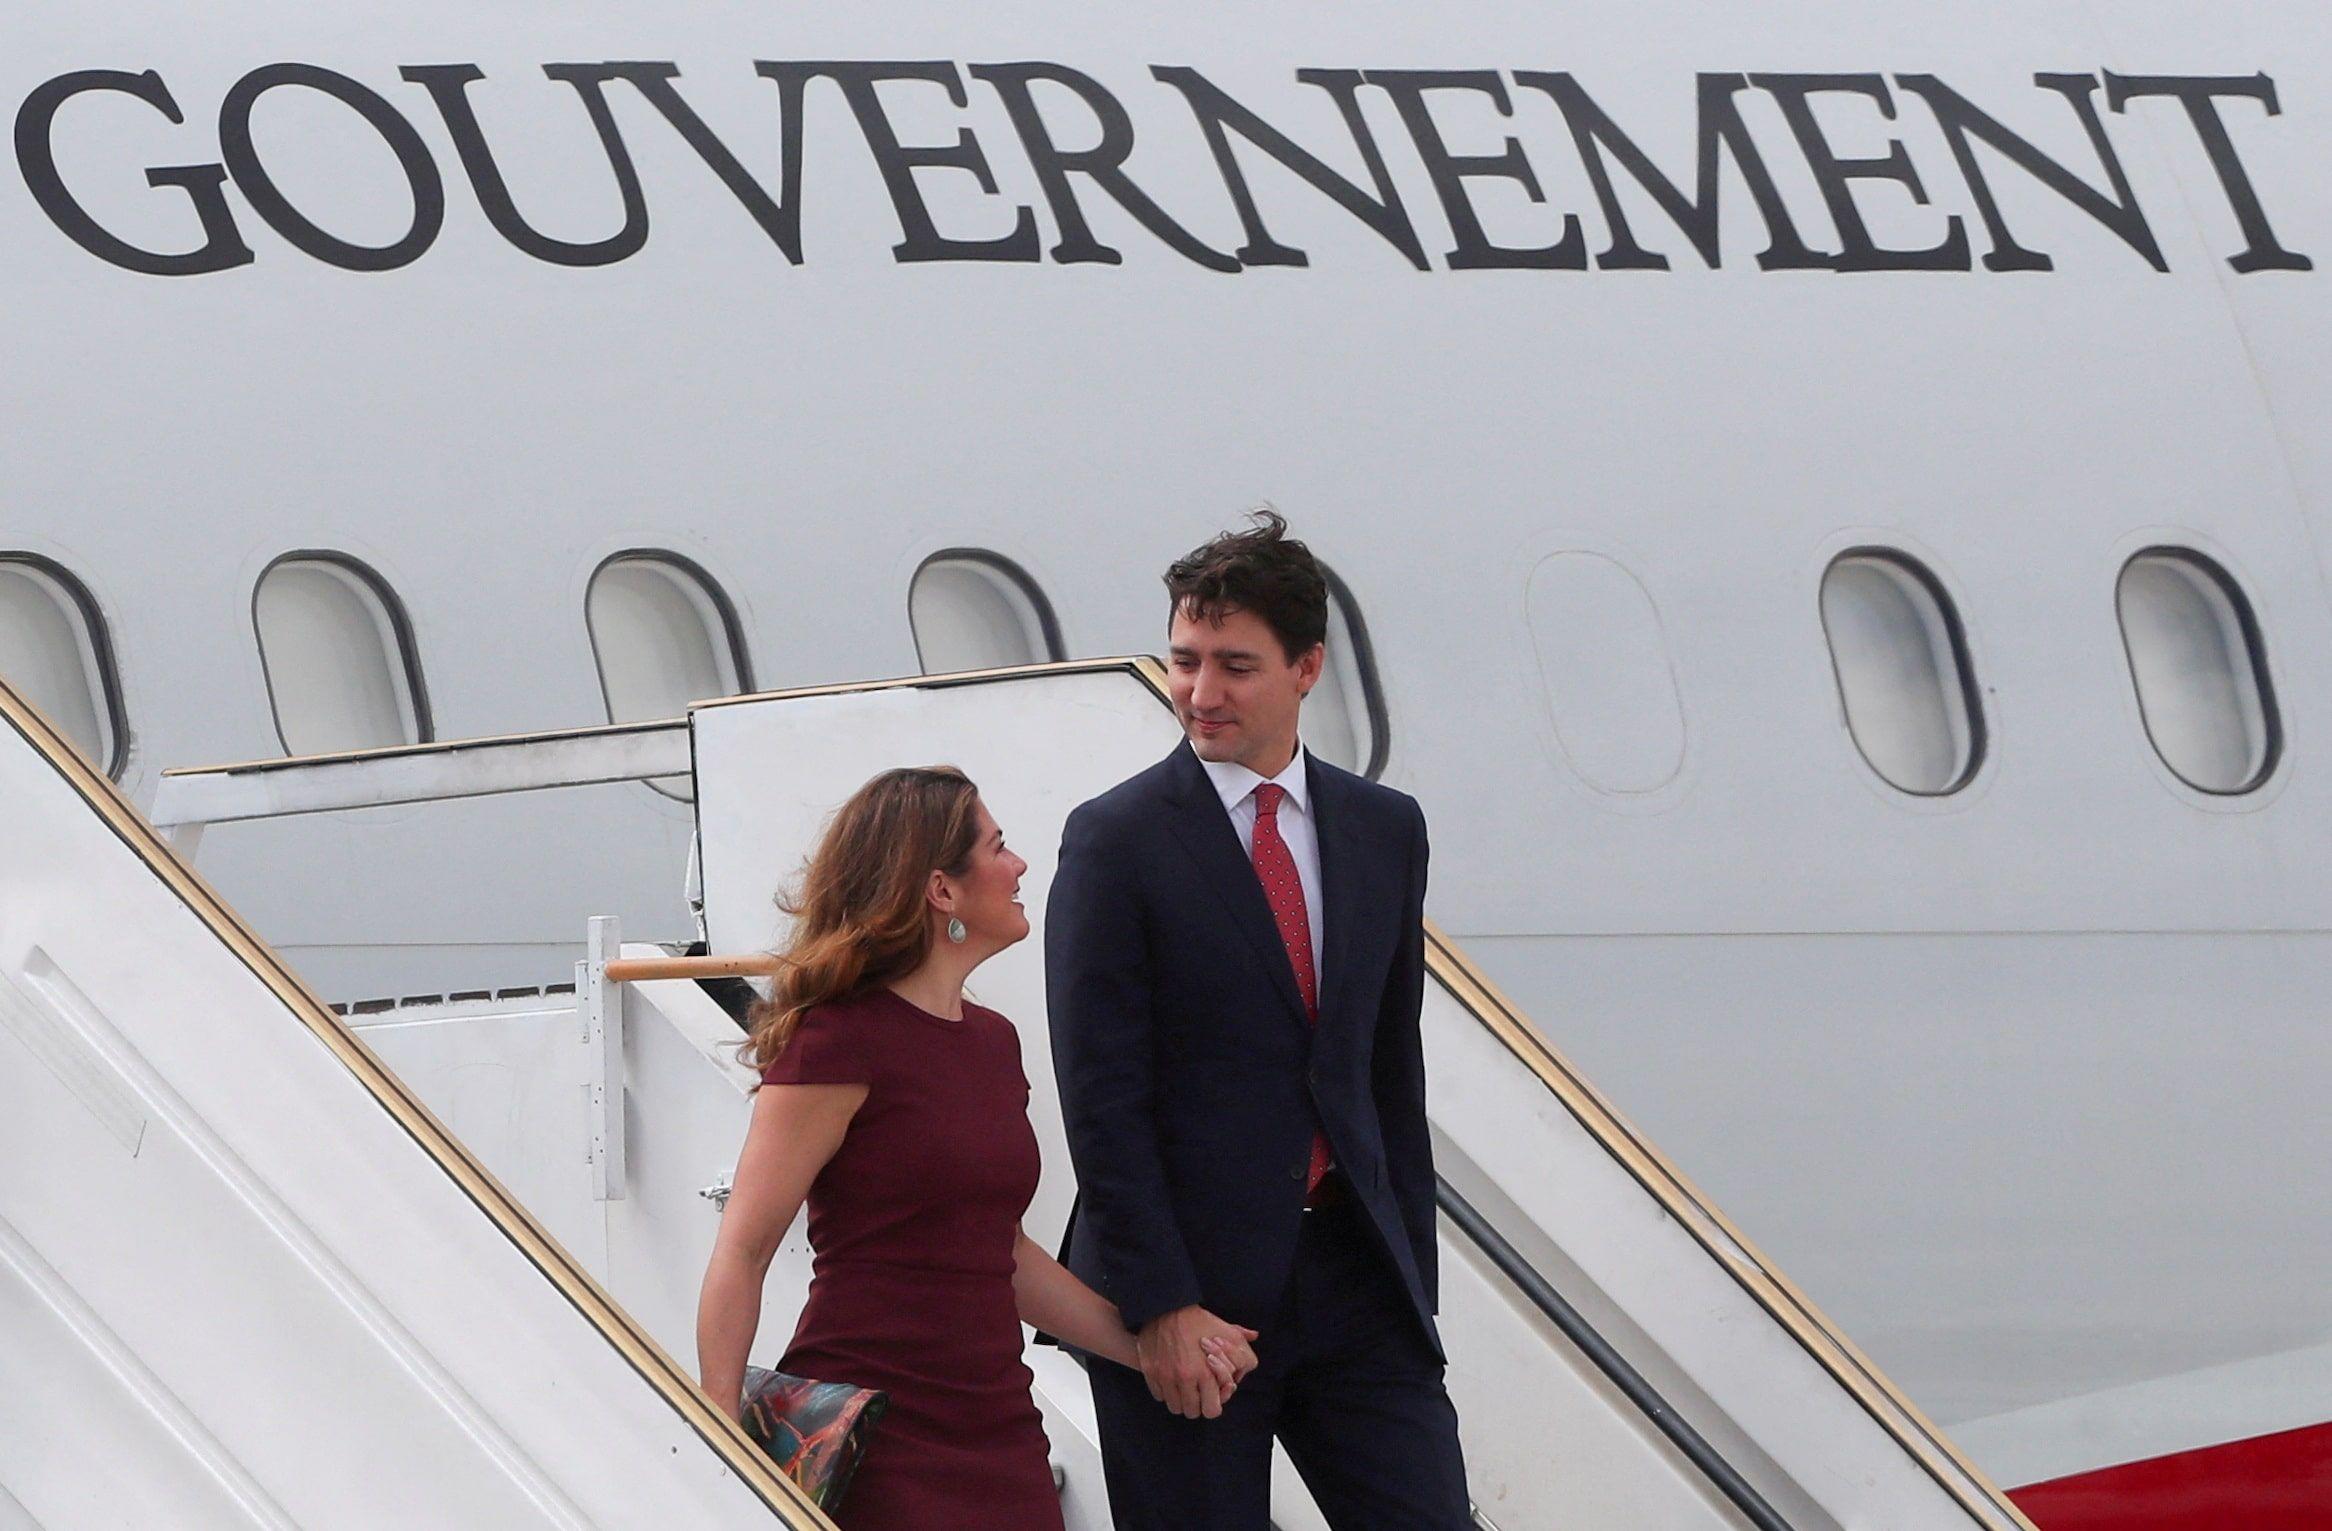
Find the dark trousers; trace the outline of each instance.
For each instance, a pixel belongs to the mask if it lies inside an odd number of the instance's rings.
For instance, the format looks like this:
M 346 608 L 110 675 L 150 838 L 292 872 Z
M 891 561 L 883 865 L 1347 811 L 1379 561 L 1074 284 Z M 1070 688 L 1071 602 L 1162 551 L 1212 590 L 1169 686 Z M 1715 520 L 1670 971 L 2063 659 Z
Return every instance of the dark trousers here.
M 1350 1204 L 1307 1212 L 1288 1294 L 1256 1345 L 1259 1364 L 1216 1420 L 1186 1420 L 1151 1398 L 1140 1373 L 1102 1362 L 1090 1368 L 1115 1531 L 1268 1531 L 1271 1442 L 1276 1435 L 1335 1531 L 1472 1531 L 1455 1413 L 1444 1390 L 1442 1369 L 1363 1211 Z

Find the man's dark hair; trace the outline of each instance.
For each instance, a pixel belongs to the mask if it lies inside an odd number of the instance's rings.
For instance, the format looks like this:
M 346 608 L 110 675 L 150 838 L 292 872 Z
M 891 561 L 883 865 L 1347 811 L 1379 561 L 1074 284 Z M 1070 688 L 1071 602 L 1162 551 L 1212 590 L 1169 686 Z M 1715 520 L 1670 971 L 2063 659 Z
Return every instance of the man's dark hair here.
M 1287 537 L 1287 521 L 1274 509 L 1265 505 L 1250 513 L 1256 525 L 1245 531 L 1224 532 L 1175 562 L 1163 577 L 1171 598 L 1170 613 L 1216 623 L 1229 611 L 1251 611 L 1273 631 L 1290 662 L 1323 641 L 1327 631 L 1328 589 L 1322 568 L 1303 542 Z

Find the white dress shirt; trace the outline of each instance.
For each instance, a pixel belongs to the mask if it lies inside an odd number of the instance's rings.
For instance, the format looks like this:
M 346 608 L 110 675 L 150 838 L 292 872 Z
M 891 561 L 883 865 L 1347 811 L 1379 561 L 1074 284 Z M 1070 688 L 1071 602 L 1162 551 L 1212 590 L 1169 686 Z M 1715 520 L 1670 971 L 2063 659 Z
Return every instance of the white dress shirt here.
M 1309 804 L 1308 775 L 1305 752 L 1299 742 L 1289 765 L 1271 781 L 1287 792 L 1276 813 L 1280 833 L 1294 860 L 1305 903 L 1314 965 L 1315 993 L 1322 978 L 1324 915 L 1317 830 Z M 1200 760 L 1222 801 L 1244 850 L 1252 861 L 1252 842 L 1258 811 L 1253 791 L 1267 780 L 1246 766 L 1233 762 L 1215 762 Z

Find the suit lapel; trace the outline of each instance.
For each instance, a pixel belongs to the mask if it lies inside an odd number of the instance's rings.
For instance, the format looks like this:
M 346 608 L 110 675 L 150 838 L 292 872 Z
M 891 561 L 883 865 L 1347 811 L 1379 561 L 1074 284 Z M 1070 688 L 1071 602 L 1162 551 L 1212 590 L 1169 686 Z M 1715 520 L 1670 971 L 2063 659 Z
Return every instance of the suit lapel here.
M 1309 1026 L 1291 965 L 1261 885 L 1211 781 L 1187 743 L 1177 750 L 1173 778 L 1176 791 L 1170 828 L 1197 864 L 1208 886 L 1224 901 L 1241 933 L 1250 941 L 1294 1018 Z
M 1313 823 L 1319 849 L 1324 948 L 1320 965 L 1320 1024 L 1324 1026 L 1341 1013 L 1353 965 L 1353 937 L 1358 915 L 1359 848 L 1351 801 L 1344 789 L 1344 783 L 1308 754 L 1307 769 Z

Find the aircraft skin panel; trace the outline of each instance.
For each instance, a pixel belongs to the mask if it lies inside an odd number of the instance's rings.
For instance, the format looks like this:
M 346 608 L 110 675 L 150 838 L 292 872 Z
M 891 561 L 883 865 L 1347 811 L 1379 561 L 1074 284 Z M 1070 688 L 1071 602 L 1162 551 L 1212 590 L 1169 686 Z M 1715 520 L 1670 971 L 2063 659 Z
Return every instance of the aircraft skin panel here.
M 2266 617 L 2277 682 L 2295 719 L 2324 704 L 2319 681 L 2287 660 L 2332 644 L 2321 569 L 2315 273 L 2229 271 L 2241 231 L 2177 104 L 2143 99 L 2100 116 L 2171 267 L 2163 273 L 2021 170 L 1986 160 L 2006 220 L 2051 272 L 1760 272 L 1761 226 L 1738 198 L 1715 272 L 1652 210 L 1635 216 L 1668 272 L 1418 272 L 1344 211 L 1270 166 L 1257 171 L 1271 222 L 1312 264 L 1225 277 L 1184 262 L 1093 196 L 1120 267 L 894 263 L 895 215 L 837 91 L 806 106 L 805 262 L 788 263 L 645 101 L 621 103 L 656 229 L 640 256 L 594 273 L 536 269 L 483 225 L 443 144 L 448 228 L 426 258 L 375 279 L 319 267 L 260 228 L 251 270 L 138 281 L 73 246 L 30 204 L 0 262 L 28 308 L 89 321 L 24 331 L 29 376 L 7 533 L 90 574 L 117 630 L 140 789 L 162 762 L 250 758 L 273 745 L 258 657 L 238 602 L 285 540 L 350 548 L 405 594 L 443 732 L 488 733 L 604 716 L 580 621 L 583 585 L 607 553 L 661 542 L 719 572 L 765 673 L 802 681 L 913 670 L 905 582 L 940 547 L 993 545 L 1050 593 L 1075 651 L 1130 652 L 1156 644 L 1155 570 L 1241 503 L 1276 497 L 1361 595 L 1393 708 L 1393 774 L 1430 801 L 1533 805 L 1548 827 L 1515 835 L 1503 815 L 1445 812 L 1444 843 L 1464 861 L 1442 913 L 1461 932 L 2321 927 L 2326 890 L 2222 821 L 2273 807 L 2304 839 L 2329 816 L 2306 772 L 2217 804 L 2178 785 L 2146 749 L 2110 609 L 2114 571 L 2147 538 L 2195 540 L 2226 558 Z M 1814 592 L 1830 555 L 1870 539 L 1919 551 L 1963 604 L 1997 748 L 1969 789 L 1925 806 L 1875 781 L 1840 729 Z M 2242 28 L 2153 4 L 2100 19 L 2033 7 L 1970 7 L 1968 25 L 1822 16 L 1806 50 L 1833 62 L 1904 54 L 2085 174 L 2086 135 L 2035 71 L 2106 67 L 2124 45 L 2200 72 L 2306 84 L 2328 51 L 2312 9 L 2269 7 Z M 1659 815 L 1565 767 L 1528 644 L 1527 570 L 1576 548 L 1614 555 L 1658 604 L 1685 707 L 1687 757 Z M 572 92 L 539 75 L 563 37 L 513 36 L 507 21 L 426 11 L 348 67 L 433 133 L 425 91 L 393 77 L 403 34 L 478 52 L 481 104 L 523 205 L 548 227 L 605 218 L 608 188 Z M 1563 56 L 1658 161 L 1682 174 L 1694 73 L 1792 51 L 1789 24 L 1678 5 L 1632 19 L 1627 40 L 1553 35 L 1523 8 L 1468 18 L 1482 58 Z M 234 33 L 176 40 L 155 67 L 193 104 L 178 130 L 127 101 L 80 100 L 58 122 L 62 173 L 98 216 L 159 242 L 172 212 L 127 161 L 216 152 L 215 100 L 255 59 Z M 1074 60 L 1139 111 L 1141 180 L 1221 243 L 1238 233 L 1217 173 L 1152 62 L 1092 37 Z M 689 101 L 751 158 L 778 105 L 721 17 L 682 10 L 622 27 L 623 42 L 680 59 Z M 1231 68 L 1211 26 L 1164 32 L 1244 100 L 1328 150 L 1341 126 L 1324 94 L 1287 76 L 1317 45 L 1303 9 L 1255 19 Z M 1932 202 L 1864 186 L 1874 237 L 1909 245 L 1955 218 L 1986 246 L 1942 133 L 1897 83 L 1894 119 L 1841 112 L 1840 145 L 1903 141 Z M 899 89 L 901 132 L 970 123 L 1003 179 L 990 199 L 967 176 L 927 175 L 950 227 L 1044 204 L 992 92 Z M 2227 117 L 2258 194 L 2295 250 L 2332 225 L 2312 171 L 2323 135 L 2296 95 L 2281 113 Z M 325 218 L 387 222 L 399 185 L 327 114 L 308 143 L 280 125 L 265 147 Z M 807 58 L 933 26 L 950 43 L 1028 45 L 1057 14 L 1036 5 L 970 23 L 912 7 L 788 28 Z M 1511 128 L 1546 178 L 1550 207 L 1478 188 L 1501 236 L 1595 202 L 1545 94 L 1517 89 Z M 261 512 L 231 462 L 114 451 L 95 478 L 78 441 L 113 420 L 172 419 L 270 465 Z M 383 900 L 398 939 L 440 945 L 473 928 L 554 940 L 552 910 L 490 908 L 458 877 L 441 902 Z M 621 811 L 643 844 L 608 857 L 607 885 L 642 934 L 685 816 L 638 789 Z M 1768 89 L 1743 96 L 1793 218 L 1820 231 L 1825 206 Z M 420 885 L 447 847 L 407 845 L 387 814 L 332 834 L 401 886 Z M 257 828 L 218 838 L 214 874 L 257 897 L 301 843 Z M 1375 89 L 1364 93 L 1413 217 L 1439 205 Z M 572 546 L 478 535 L 482 507 L 576 526 Z M 24 90 L 103 51 L 96 37 L 9 63 Z M 320 912 L 254 904 L 303 948 L 335 945 Z M 2187 873 L 2177 888 L 2097 849 L 2136 837 Z M 50 515 L 96 502 L 164 506 L 203 536 L 117 514 Z M 455 368 L 411 338 L 452 317 L 468 338 Z M 397 385 L 360 408 L 342 385 L 347 364 Z M 1497 114 L 1452 98 L 1450 123 L 1488 142 Z M 210 370 L 203 399 L 165 390 L 192 353 Z M 1758 858 L 1708 854 L 1745 825 L 1763 825 Z M 292 127 L 323 108 L 288 90 L 264 103 Z M 1382 17 L 1370 49 L 1395 58 L 1411 36 Z M 925 393 L 930 375 L 992 377 L 996 386 Z M 1756 870 L 1786 853 L 1806 874 L 1776 887 Z M 238 324 L 316 344 L 246 348 Z M 288 21 L 270 56 L 293 58 L 312 25 Z M 1559 850 L 1582 875 L 1549 883 L 1541 868 Z M 698 278 L 718 313 L 670 295 Z M 556 845 L 563 818 L 519 843 Z
M 266 955 L 11 695 L 0 689 L 13 802 L 0 914 L 6 1009 L 8 1163 L 0 1204 L 15 1306 L 36 1300 L 50 1314 L 48 1352 L 66 1365 L 31 1392 L 59 1389 L 58 1414 L 86 1413 L 123 1386 L 123 1355 L 156 1384 L 145 1403 L 165 1438 L 151 1479 L 131 1459 L 105 1514 L 123 1513 L 177 1473 L 201 1467 L 260 1507 L 289 1524 L 630 1524 L 675 1514 L 696 1524 L 814 1523 L 757 1455 L 315 1001 L 267 965 Z M 0 1444 L 0 1473 L 34 1516 L 107 1489 L 82 1452 L 34 1453 L 38 1431 Z M 201 1430 L 170 1432 L 174 1409 Z
M 287 535 L 361 553 L 407 598 L 444 733 L 494 732 L 603 716 L 579 621 L 583 581 L 607 552 L 662 540 L 720 572 L 767 672 L 802 681 L 914 669 L 905 579 L 937 547 L 997 544 L 1049 591 L 1079 652 L 1151 647 L 1156 567 L 1238 504 L 1275 495 L 1362 595 L 1393 703 L 1395 770 L 1431 799 L 1581 804 L 1565 842 L 1598 871 L 1587 888 L 1542 886 L 1548 839 L 1451 822 L 1470 871 L 1444 911 L 1454 929 L 1719 929 L 1757 918 L 1832 929 L 1842 910 L 1879 930 L 2004 921 L 2156 928 L 2161 892 L 2081 851 L 2132 827 L 2208 874 L 2213 923 L 2317 919 L 2323 892 L 2215 837 L 2135 734 L 2108 591 L 2125 535 L 2177 531 L 2225 549 L 2270 618 L 2275 663 L 2327 638 L 2316 536 L 2314 273 L 2229 273 L 2226 199 L 2174 102 L 2141 100 L 2102 117 L 2167 256 L 2162 273 L 2022 171 L 1992 163 L 2005 219 L 2057 265 L 2045 273 L 1762 272 L 1748 203 L 1715 272 L 1652 210 L 1637 231 L 1672 259 L 1669 272 L 1419 272 L 1318 193 L 1262 168 L 1266 212 L 1312 265 L 1225 277 L 1190 266 L 1091 197 L 1126 262 L 1106 270 L 893 263 L 893 213 L 848 111 L 821 90 L 808 104 L 805 263 L 791 266 L 644 101 L 621 102 L 656 224 L 641 255 L 596 273 L 538 270 L 486 229 L 442 143 L 451 207 L 438 248 L 395 274 L 332 273 L 258 228 L 253 268 L 186 280 L 134 279 L 68 243 L 28 201 L 0 262 L 31 312 L 91 313 L 89 326 L 25 327 L 28 371 L 52 381 L 25 409 L 14 465 L 26 507 L 166 504 L 204 537 L 118 515 L 9 517 L 102 585 L 140 738 L 133 783 L 166 762 L 250 758 L 274 739 L 241 599 Z M 1835 532 L 1911 538 L 1964 599 L 2014 789 L 1972 788 L 1988 828 L 1919 829 L 1841 739 L 1809 590 Z M 1662 607 L 1687 709 L 1686 811 L 1655 835 L 1597 822 L 1613 799 L 1572 778 L 1537 710 L 1522 580 L 1540 558 L 1575 546 L 1614 551 Z M 2035 70 L 2102 68 L 2123 46 L 2231 77 L 2263 71 L 2299 92 L 2325 58 L 2320 19 L 2301 6 L 2260 9 L 2243 29 L 2156 4 L 2099 20 L 2030 7 L 1970 8 L 1982 26 L 1823 17 L 1818 52 L 1830 61 L 1906 53 L 2083 173 L 2086 137 Z M 1775 18 L 1658 6 L 1620 41 L 1546 30 L 1522 9 L 1468 19 L 1483 58 L 1559 53 L 1664 166 L 1683 165 L 1694 72 L 1794 50 Z M 481 104 L 523 205 L 547 227 L 605 218 L 608 187 L 572 92 L 539 75 L 563 38 L 513 36 L 506 21 L 425 11 L 410 22 L 438 56 L 475 47 Z M 215 98 L 257 58 L 235 34 L 174 40 L 155 66 L 190 105 L 179 130 L 126 101 L 79 100 L 58 123 L 64 174 L 97 215 L 159 242 L 174 208 L 132 173 L 159 152 L 216 153 Z M 1073 61 L 1139 110 L 1143 181 L 1219 240 L 1237 226 L 1179 99 L 1137 58 L 1094 38 Z M 690 101 L 750 154 L 778 96 L 718 17 L 681 10 L 623 27 L 623 41 L 679 58 Z M 1258 110 L 1332 150 L 1339 123 L 1324 96 L 1286 76 L 1316 48 L 1302 10 L 1256 20 L 1229 69 L 1211 27 L 1163 33 Z M 1841 112 L 1841 144 L 1906 143 L 1934 205 L 1866 186 L 1874 230 L 1904 243 L 1974 213 L 1936 124 L 1897 85 L 1894 120 Z M 2295 97 L 2278 116 L 2228 114 L 2245 166 L 2294 249 L 2329 222 L 2312 173 L 2323 135 Z M 898 90 L 901 131 L 965 120 L 987 145 L 1005 189 L 929 174 L 952 224 L 1042 204 L 992 93 Z M 340 119 L 321 115 L 313 143 L 266 142 L 322 219 L 387 220 L 397 185 Z M 133 404 L 266 459 L 270 510 L 258 513 L 227 463 L 193 475 L 170 453 L 113 452 L 96 481 L 77 441 Z M 1712 834 L 1759 820 L 1784 825 L 1813 875 L 1804 888 L 1763 888 L 1700 853 Z M 1544 94 L 1517 90 L 1513 124 L 1560 206 L 1595 206 Z M 1816 230 L 1824 207 L 1767 90 L 1743 97 L 1794 216 Z M 576 546 L 473 552 L 479 505 L 560 515 Z M 393 35 L 366 50 L 334 32 L 344 66 L 437 132 Z M 908 6 L 867 21 L 809 20 L 787 42 L 833 50 L 940 22 Z M 933 40 L 1027 44 L 1054 13 L 1035 6 L 941 27 Z M 94 36 L 9 64 L 22 89 L 104 53 Z M 1378 127 L 1415 219 L 1437 206 L 1389 120 Z M 1917 854 L 1955 901 L 1868 872 L 1874 854 Z M 406 337 L 452 315 L 471 338 L 454 369 Z M 359 416 L 341 370 L 350 358 L 403 386 Z M 296 353 L 232 343 L 237 322 L 315 339 Z M 1419 575 L 1460 595 L 1425 614 L 1389 596 Z M 190 353 L 212 369 L 204 400 L 160 391 Z M 1482 186 L 1494 227 L 1536 227 L 1529 204 Z M 2047 856 L 2047 876 L 2000 884 L 2008 846 Z M 933 400 L 913 385 L 924 374 L 998 377 Z M 668 298 L 683 274 L 720 296 L 718 316 Z M 1498 118 L 1452 97 L 1450 123 L 1487 136 Z M 292 125 L 313 107 L 289 90 L 264 104 Z M 322 35 L 288 20 L 271 58 Z M 1463 753 L 1409 734 L 1421 710 Z M 1691 47 L 1653 44 L 1666 20 L 1690 29 Z M 679 378 L 636 399 L 614 379 Z

